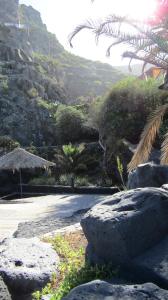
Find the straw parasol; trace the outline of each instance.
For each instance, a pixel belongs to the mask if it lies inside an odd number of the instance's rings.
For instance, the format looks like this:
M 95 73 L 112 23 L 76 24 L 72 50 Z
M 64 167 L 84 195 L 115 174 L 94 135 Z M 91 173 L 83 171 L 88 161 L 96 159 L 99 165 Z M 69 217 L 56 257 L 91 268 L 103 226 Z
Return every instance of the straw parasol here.
M 22 197 L 22 179 L 21 170 L 24 169 L 40 168 L 44 168 L 46 169 L 50 167 L 51 166 L 55 166 L 55 164 L 40 157 L 33 154 L 29 152 L 24 149 L 20 148 L 16 148 L 11 152 L 7 154 L 0 157 L 0 169 L 3 170 L 11 170 L 15 171 L 15 170 L 19 171 L 20 177 L 20 193 Z

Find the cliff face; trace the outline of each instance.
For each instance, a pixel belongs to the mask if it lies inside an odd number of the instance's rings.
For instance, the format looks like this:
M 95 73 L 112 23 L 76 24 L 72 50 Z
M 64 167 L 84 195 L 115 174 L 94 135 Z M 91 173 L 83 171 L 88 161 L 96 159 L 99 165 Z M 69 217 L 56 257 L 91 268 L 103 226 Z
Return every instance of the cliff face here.
M 50 117 L 50 112 L 45 108 L 40 105 L 41 101 L 45 100 L 48 104 L 61 103 L 71 103 L 78 102 L 79 97 L 88 102 L 94 96 L 102 95 L 111 85 L 122 78 L 122 74 L 109 65 L 90 61 L 71 54 L 64 50 L 62 46 L 56 38 L 55 35 L 48 32 L 45 24 L 43 24 L 40 14 L 30 6 L 28 7 L 24 5 L 18 6 L 18 0 L 0 0 L 0 42 L 0 117 L 1 121 L 0 126 L 0 135 L 8 135 L 17 140 L 24 145 L 32 143 L 40 145 L 44 143 L 51 144 L 57 144 L 54 136 L 56 129 Z M 23 26 L 17 27 L 20 22 Z
M 19 21 L 18 18 L 19 0 L 0 0 L 0 23 L 7 23 L 18 24 Z
M 59 73 L 60 82 L 62 82 L 63 86 L 67 92 L 70 102 L 75 102 L 78 98 L 83 97 L 87 99 L 93 98 L 92 97 L 101 95 L 106 92 L 108 88 L 110 88 L 112 84 L 123 78 L 123 74 L 108 64 L 104 64 L 99 62 L 94 62 L 71 54 L 65 50 L 56 38 L 55 35 L 48 32 L 46 27 L 43 23 L 40 14 L 30 6 L 21 5 L 20 8 L 21 22 L 26 25 L 29 29 L 27 36 L 32 53 L 35 54 L 37 61 L 44 65 L 46 61 L 53 61 L 54 59 L 57 66 L 57 73 Z M 24 42 L 23 49 L 26 44 Z M 41 58 L 43 57 L 39 55 L 44 55 L 45 57 Z

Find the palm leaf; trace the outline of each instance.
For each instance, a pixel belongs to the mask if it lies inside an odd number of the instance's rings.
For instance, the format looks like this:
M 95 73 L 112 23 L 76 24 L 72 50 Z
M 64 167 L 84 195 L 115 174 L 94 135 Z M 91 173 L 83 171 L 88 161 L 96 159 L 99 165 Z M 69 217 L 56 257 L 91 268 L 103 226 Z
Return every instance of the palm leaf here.
M 168 164 L 168 132 L 165 136 L 164 142 L 162 143 L 161 152 L 161 164 Z
M 165 105 L 158 107 L 152 114 L 149 118 L 147 123 L 142 133 L 140 142 L 132 159 L 128 166 L 128 170 L 129 172 L 136 168 L 140 163 L 143 163 L 147 161 L 151 152 L 153 143 L 157 134 L 158 134 L 163 118 L 164 115 L 168 109 L 168 104 L 165 104 Z M 166 145 L 168 145 L 168 139 L 167 137 L 166 143 L 163 149 L 165 149 Z M 166 155 L 162 157 L 166 158 Z
M 96 38 L 96 42 L 98 42 L 100 36 L 104 36 L 111 37 L 112 41 L 107 50 L 107 55 L 110 56 L 111 48 L 117 45 L 122 44 L 126 44 L 134 49 L 130 57 L 125 54 L 130 52 L 124 53 L 123 57 L 128 57 L 132 60 L 134 59 L 142 61 L 146 64 L 152 64 L 164 69 L 167 69 L 168 61 L 168 43 L 167 39 L 168 31 L 168 23 L 162 22 L 157 26 L 153 27 L 149 25 L 144 25 L 140 22 L 129 18 L 113 15 L 109 15 L 104 21 L 100 20 L 94 22 L 90 20 L 76 27 L 72 33 L 69 38 L 70 45 L 72 46 L 72 41 L 75 36 L 79 32 L 84 29 L 88 29 L 92 31 Z M 129 33 L 128 27 L 132 27 L 133 29 L 132 33 Z M 126 27 L 122 26 L 124 24 L 128 25 Z

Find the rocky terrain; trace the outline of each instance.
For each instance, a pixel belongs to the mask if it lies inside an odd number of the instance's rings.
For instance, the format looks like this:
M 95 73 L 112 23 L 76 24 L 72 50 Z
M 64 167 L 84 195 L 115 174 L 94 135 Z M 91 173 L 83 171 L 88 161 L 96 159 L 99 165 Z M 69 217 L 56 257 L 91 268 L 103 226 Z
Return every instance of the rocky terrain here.
M 17 140 L 23 145 L 27 145 L 32 142 L 35 144 L 50 143 L 47 137 L 51 135 L 52 127 L 49 109 L 43 107 L 39 104 L 41 100 L 50 103 L 78 103 L 79 99 L 83 101 L 90 101 L 93 97 L 101 95 L 114 83 L 123 78 L 122 74 L 109 65 L 91 61 L 72 55 L 65 50 L 54 35 L 47 31 L 47 27 L 43 23 L 39 12 L 34 9 L 30 6 L 21 5 L 15 0 L 0 0 L 0 5 L 3 9 L 0 13 L 0 116 L 2 121 L 0 125 L 0 129 L 1 135 L 7 135 Z

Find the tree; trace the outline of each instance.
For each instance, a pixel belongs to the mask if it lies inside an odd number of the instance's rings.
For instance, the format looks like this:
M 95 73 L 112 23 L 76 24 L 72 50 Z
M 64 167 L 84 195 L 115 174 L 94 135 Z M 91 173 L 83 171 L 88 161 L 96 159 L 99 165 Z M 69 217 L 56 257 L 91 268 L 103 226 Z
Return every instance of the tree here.
M 6 136 L 0 136 L 0 151 L 2 154 L 6 154 L 4 153 L 9 152 L 20 146 L 20 144 L 16 141 L 11 138 L 12 137 Z
M 78 26 L 70 36 L 70 43 L 72 47 L 72 41 L 76 34 L 85 29 L 91 30 L 95 35 L 97 42 L 101 36 L 111 37 L 112 41 L 107 50 L 107 55 L 110 55 L 111 49 L 114 46 L 124 44 L 128 45 L 132 50 L 123 53 L 123 57 L 130 59 L 129 67 L 134 59 L 144 62 L 142 70 L 143 72 L 147 64 L 151 64 L 166 71 L 165 81 L 163 85 L 160 86 L 161 89 L 168 89 L 168 40 L 167 42 L 168 34 L 168 0 L 157 0 L 158 2 L 157 9 L 153 18 L 151 18 L 144 23 L 125 17 L 111 15 L 102 22 L 88 21 Z M 162 123 L 164 114 L 168 111 L 168 103 L 160 107 L 157 107 L 156 111 L 150 116 L 148 122 L 143 131 L 139 145 L 128 167 L 129 171 L 137 167 L 138 164 L 147 161 L 152 148 L 153 143 Z M 168 164 L 168 132 L 162 145 L 162 151 L 161 164 Z M 122 26 L 126 24 L 126 27 Z
M 79 172 L 86 171 L 86 166 L 81 160 L 81 156 L 84 149 L 84 144 L 81 144 L 78 146 L 73 145 L 70 143 L 67 145 L 62 146 L 61 153 L 60 155 L 56 155 L 55 157 L 58 165 L 60 166 L 61 172 L 63 174 L 69 174 L 71 178 L 71 186 L 74 190 L 75 184 L 75 178 Z
M 71 106 L 67 106 L 61 105 L 56 114 L 55 115 L 57 130 L 59 141 L 62 145 L 63 144 L 71 142 L 75 142 L 80 139 L 80 136 L 82 128 L 84 121 L 84 116 L 81 111 L 78 110 Z
M 76 27 L 69 39 L 70 44 L 73 48 L 72 41 L 73 39 L 81 30 L 86 29 L 91 30 L 94 34 L 98 43 L 98 41 L 101 36 L 104 36 L 112 38 L 112 42 L 109 46 L 107 50 L 107 56 L 109 56 L 112 48 L 117 45 L 124 44 L 128 45 L 133 50 L 124 52 L 123 55 L 124 58 L 130 58 L 130 64 L 133 59 L 139 60 L 144 62 L 144 67 L 149 63 L 154 65 L 160 68 L 167 70 L 168 64 L 168 47 L 167 40 L 164 38 L 168 36 L 168 27 L 167 18 L 164 17 L 163 19 L 159 20 L 157 24 L 153 25 L 154 20 L 149 20 L 145 23 L 126 17 L 111 15 L 102 22 L 90 20 Z

